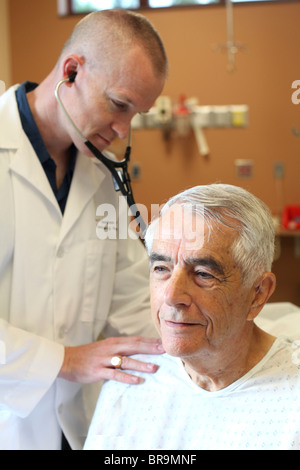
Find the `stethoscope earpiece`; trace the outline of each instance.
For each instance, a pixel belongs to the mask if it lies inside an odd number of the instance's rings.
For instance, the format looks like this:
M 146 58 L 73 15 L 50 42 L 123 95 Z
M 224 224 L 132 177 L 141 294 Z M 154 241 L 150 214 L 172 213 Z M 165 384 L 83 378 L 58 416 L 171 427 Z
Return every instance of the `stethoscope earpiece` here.
M 69 75 L 68 80 L 70 83 L 74 83 L 75 79 L 77 75 L 77 72 L 73 73 L 70 77 Z

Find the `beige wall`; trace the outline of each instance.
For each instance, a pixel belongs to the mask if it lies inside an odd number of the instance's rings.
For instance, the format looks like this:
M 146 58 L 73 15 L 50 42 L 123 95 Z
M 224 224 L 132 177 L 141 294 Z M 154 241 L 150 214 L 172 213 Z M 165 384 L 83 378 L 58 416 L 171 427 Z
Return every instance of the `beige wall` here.
M 184 8 L 176 10 L 160 10 L 144 12 L 162 34 L 170 60 L 170 75 L 164 91 L 175 101 L 183 92 L 187 97 L 196 96 L 202 105 L 247 104 L 250 110 L 250 124 L 248 129 L 212 129 L 205 131 L 211 153 L 206 159 L 199 155 L 194 135 L 186 139 L 165 141 L 160 130 L 135 131 L 133 137 L 133 160 L 141 164 L 142 178 L 133 185 L 137 201 L 150 207 L 151 203 L 161 203 L 170 196 L 190 186 L 218 181 L 242 186 L 262 198 L 275 213 L 279 205 L 300 203 L 299 175 L 300 171 L 300 138 L 293 136 L 292 127 L 296 126 L 300 132 L 300 107 L 291 103 L 291 83 L 300 78 L 300 30 L 299 26 L 300 2 L 234 5 L 235 38 L 245 44 L 245 50 L 236 56 L 237 71 L 230 75 L 226 68 L 226 55 L 212 51 L 212 45 L 226 42 L 226 19 L 224 7 Z M 57 16 L 56 0 L 9 0 L 12 56 L 12 82 L 20 82 L 27 79 L 41 81 L 53 66 L 62 45 L 79 17 L 61 18 Z M 274 266 L 279 279 L 278 289 L 272 300 L 290 300 L 300 305 L 300 260 L 295 260 L 293 254 L 293 240 L 288 239 L 283 242 L 281 259 Z M 235 159 L 252 159 L 254 163 L 254 177 L 250 180 L 240 180 L 235 175 Z M 276 161 L 285 162 L 285 177 L 281 188 L 275 183 L 273 168 Z M 284 195 L 278 203 L 279 194 Z
M 6 83 L 6 87 L 10 86 L 11 82 L 10 49 L 9 19 L 8 12 L 8 6 L 9 0 L 0 0 L 0 79 Z

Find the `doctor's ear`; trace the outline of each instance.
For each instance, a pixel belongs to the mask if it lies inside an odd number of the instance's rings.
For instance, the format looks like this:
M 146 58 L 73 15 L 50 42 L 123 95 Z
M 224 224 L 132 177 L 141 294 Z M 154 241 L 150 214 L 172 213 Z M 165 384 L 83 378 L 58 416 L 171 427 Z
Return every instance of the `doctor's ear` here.
M 84 63 L 84 59 L 79 57 L 75 55 L 69 55 L 65 60 L 63 66 L 63 71 L 64 79 L 68 79 L 70 84 L 74 83 L 76 77 L 79 69 Z
M 276 276 L 272 273 L 264 273 L 255 283 L 253 287 L 254 291 L 254 295 L 251 307 L 248 315 L 247 320 L 251 321 L 255 319 L 262 309 L 274 292 L 276 287 Z

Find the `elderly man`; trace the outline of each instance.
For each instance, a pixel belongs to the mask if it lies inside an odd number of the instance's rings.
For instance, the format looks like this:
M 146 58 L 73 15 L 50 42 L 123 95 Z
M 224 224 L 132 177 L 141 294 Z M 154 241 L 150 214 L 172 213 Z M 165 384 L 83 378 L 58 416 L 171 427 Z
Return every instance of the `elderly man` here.
M 151 361 L 159 365 L 158 373 L 150 377 L 139 373 L 141 384 L 137 387 L 110 383 L 106 384 L 100 397 L 85 448 L 118 449 L 300 449 L 300 377 L 292 341 L 285 338 L 276 338 L 257 327 L 254 321 L 275 289 L 275 276 L 271 272 L 274 250 L 274 228 L 269 211 L 263 203 L 245 190 L 230 185 L 211 185 L 193 188 L 171 199 L 147 231 L 146 240 L 150 261 L 152 309 L 153 320 L 162 338 L 166 354 L 159 358 L 152 357 Z
M 91 389 L 84 395 L 82 386 L 109 379 L 135 384 L 138 380 L 129 370 L 154 372 L 157 367 L 144 361 L 127 360 L 127 373 L 115 369 L 111 361 L 116 355 L 129 356 L 139 353 L 159 354 L 163 351 L 156 332 L 151 321 L 147 254 L 138 240 L 113 240 L 97 236 L 97 208 L 102 204 L 109 204 L 119 210 L 119 194 L 115 190 L 111 175 L 105 166 L 93 157 L 80 135 L 101 152 L 117 137 L 126 139 L 134 114 L 148 111 L 163 89 L 167 71 L 167 59 L 160 36 L 148 20 L 139 14 L 118 10 L 95 12 L 78 23 L 62 50 L 55 66 L 40 84 L 28 82 L 12 87 L 0 98 L 0 209 L 1 231 L 0 256 L 0 341 L 2 350 L 0 369 L 0 449 L 60 450 L 63 435 L 63 448 L 81 449 L 86 437 L 90 420 L 89 410 L 96 405 Z M 68 120 L 54 93 L 58 82 L 60 99 L 75 126 Z M 103 340 L 97 341 L 101 332 Z

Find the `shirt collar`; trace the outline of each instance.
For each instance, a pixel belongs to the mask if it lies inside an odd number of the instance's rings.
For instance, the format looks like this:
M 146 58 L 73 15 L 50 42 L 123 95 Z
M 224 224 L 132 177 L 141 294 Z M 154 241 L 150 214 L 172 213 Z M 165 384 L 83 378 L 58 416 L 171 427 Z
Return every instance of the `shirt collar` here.
M 16 97 L 23 129 L 31 143 L 35 151 L 42 164 L 46 162 L 50 158 L 51 158 L 45 146 L 38 128 L 35 122 L 30 108 L 28 102 L 26 94 L 35 89 L 38 85 L 38 84 L 31 82 L 26 81 L 16 90 Z
M 22 125 L 23 129 L 31 143 L 42 165 L 48 161 L 52 159 L 47 150 L 44 143 L 41 135 L 33 117 L 27 98 L 26 94 L 32 91 L 37 88 L 38 84 L 30 81 L 25 81 L 16 91 L 16 97 Z M 71 150 L 71 155 L 69 167 L 69 171 L 73 173 L 75 166 L 77 150 L 73 144 Z

